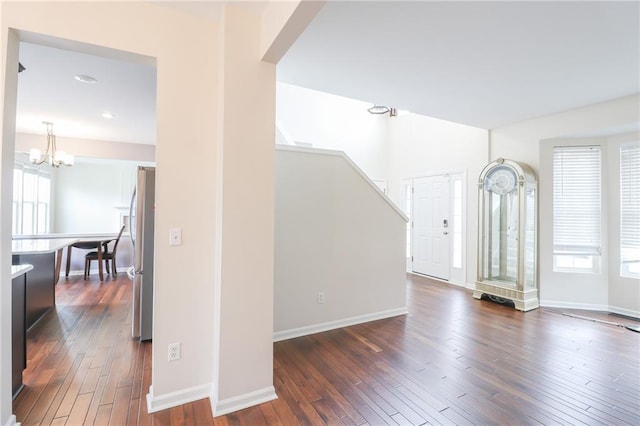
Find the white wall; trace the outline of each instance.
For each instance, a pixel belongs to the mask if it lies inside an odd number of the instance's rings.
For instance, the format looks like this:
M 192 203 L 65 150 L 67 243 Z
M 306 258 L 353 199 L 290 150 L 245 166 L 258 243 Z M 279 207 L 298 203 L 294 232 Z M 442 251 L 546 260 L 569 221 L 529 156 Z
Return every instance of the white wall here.
M 77 159 L 73 167 L 63 167 L 55 169 L 55 177 L 53 181 L 53 209 L 51 233 L 72 234 L 117 234 L 122 224 L 122 215 L 128 216 L 131 194 L 135 185 L 137 164 L 131 162 L 115 161 L 96 161 Z M 128 233 L 125 233 L 118 244 L 117 255 L 117 262 L 118 271 L 124 273 L 126 268 L 132 264 L 132 246 Z M 73 249 L 70 270 L 72 274 L 83 274 L 85 250 Z M 98 269 L 97 262 L 92 262 L 92 273 Z
M 7 35 L 10 27 L 157 58 L 158 69 L 157 92 L 157 145 L 156 252 L 153 367 L 152 372 L 153 391 L 151 402 L 172 405 L 181 401 L 208 396 L 213 376 L 213 325 L 211 319 L 214 286 L 212 268 L 207 271 L 201 259 L 212 259 L 219 254 L 214 251 L 215 193 L 212 186 L 202 185 L 195 191 L 184 190 L 194 182 L 215 182 L 215 146 L 217 141 L 218 105 L 216 97 L 218 60 L 216 48 L 217 26 L 203 19 L 142 2 L 61 3 L 53 2 L 2 2 L 2 24 L 3 60 L 7 55 Z M 12 134 L 7 131 L 15 120 L 15 108 L 3 124 L 3 176 L 5 176 L 4 145 L 14 148 L 15 128 Z M 11 399 L 8 377 L 4 372 L 2 378 L 0 423 L 4 424 L 11 410 L 7 411 L 5 401 Z M 178 226 L 183 229 L 183 246 L 169 248 L 166 237 L 169 228 Z M 167 343 L 182 342 L 182 360 L 169 364 L 166 354 Z M 211 160 L 208 167 L 193 167 L 194 153 Z M 2 312 L 10 312 L 9 300 L 2 298 Z M 3 220 L 9 209 L 3 192 Z M 185 64 L 189 64 L 189 78 L 185 78 Z M 3 234 L 2 246 L 9 240 Z M 9 270 L 3 267 L 3 278 Z M 2 329 L 9 324 L 2 320 Z M 13 58 L 9 63 L 15 67 Z
M 491 161 L 500 157 L 524 162 L 530 165 L 538 174 L 539 164 L 539 143 L 542 139 L 583 136 L 588 137 L 626 133 L 632 130 L 624 130 L 638 125 L 640 110 L 640 97 L 636 95 L 591 105 L 586 107 L 559 113 L 526 121 L 491 130 Z
M 388 131 L 387 124 L 390 119 L 388 115 L 372 115 L 366 110 L 373 105 L 361 101 L 278 82 L 276 88 L 276 117 L 279 124 L 294 141 L 310 144 L 315 148 L 342 150 L 373 180 L 387 180 Z
M 385 181 L 391 198 L 399 206 L 404 205 L 401 183 L 403 179 L 438 173 L 462 172 L 467 174 L 466 203 L 466 254 L 465 271 L 453 280 L 460 284 L 472 286 L 476 278 L 477 228 L 477 197 L 476 184 L 478 175 L 488 160 L 488 131 L 415 114 L 401 114 L 395 117 L 368 114 L 367 110 L 372 104 L 282 83 L 277 83 L 276 111 L 278 123 L 289 137 L 296 142 L 311 144 L 315 148 L 342 150 L 373 180 Z
M 282 147 L 276 151 L 275 256 L 275 317 L 274 326 L 276 339 L 283 339 L 359 322 L 406 313 L 405 288 L 405 233 L 406 219 L 374 185 L 349 164 L 340 152 Z M 317 294 L 321 290 L 325 295 L 325 303 L 317 304 Z
M 5 67 L 15 70 L 18 37 L 10 39 L 9 28 L 17 28 L 23 40 L 40 33 L 68 46 L 80 42 L 87 53 L 110 54 L 120 58 L 142 55 L 157 62 L 156 233 L 152 386 L 147 400 L 152 411 L 210 396 L 226 398 L 228 408 L 256 404 L 263 389 L 272 389 L 272 357 L 273 207 L 273 155 L 275 111 L 275 65 L 261 62 L 262 55 L 271 38 L 277 39 L 278 49 L 266 48 L 273 62 L 279 59 L 276 51 L 295 40 L 320 6 L 300 4 L 288 20 L 291 9 L 274 2 L 273 9 L 283 7 L 284 13 L 274 13 L 275 20 L 266 19 L 270 29 L 266 38 L 261 35 L 262 18 L 248 17 L 249 11 L 226 13 L 217 21 L 146 2 L 1 2 L 0 7 L 2 22 L 2 58 Z M 8 105 L 3 111 L 2 167 L 3 201 L 10 195 L 11 174 L 6 163 L 12 163 L 15 144 L 15 77 L 4 76 L 2 94 Z M 0 422 L 10 420 L 9 362 L 1 357 Z M 258 257 L 253 260 L 258 264 L 248 281 L 246 257 L 241 258 L 242 242 L 233 239 L 248 235 Z M 10 311 L 10 300 L 1 292 L 2 314 L 0 321 L 3 350 L 7 347 L 9 325 L 4 313 Z M 168 363 L 166 346 L 174 341 L 182 344 L 181 360 Z M 182 227 L 182 246 L 169 246 L 166 237 L 170 228 Z M 239 151 L 244 147 L 255 148 L 253 160 L 244 163 Z M 8 259 L 10 236 L 2 233 L 2 259 Z M 10 222 L 10 207 L 4 201 L 0 213 L 4 225 Z M 250 224 L 239 221 L 240 215 L 251 213 Z M 8 278 L 9 264 L 5 261 L 0 272 Z M 242 337 L 242 342 L 233 341 L 236 329 Z M 254 295 L 252 304 L 245 303 L 246 295 Z M 283 21 L 287 34 L 277 33 Z M 247 124 L 247 110 L 256 122 Z M 255 312 L 258 325 L 250 320 Z M 238 350 L 246 350 L 237 359 Z
M 430 175 L 438 173 L 463 172 L 467 173 L 466 192 L 466 277 L 459 283 L 471 287 L 475 284 L 477 272 L 477 210 L 478 206 L 477 193 L 477 183 L 479 174 L 488 161 L 488 138 L 486 130 L 428 117 L 414 114 L 409 114 L 392 118 L 389 122 L 389 154 L 388 158 L 389 170 L 389 195 L 397 205 L 404 205 L 402 187 L 403 179 Z
M 13 31 L 9 31 L 5 26 L 6 14 L 0 2 L 0 40 L 2 49 L 0 57 L 0 107 L 3 111 L 0 115 L 2 142 L 0 149 L 1 154 L 0 168 L 0 282 L 4 284 L 11 282 L 10 270 L 11 266 L 12 209 L 11 205 L 15 144 L 15 106 L 17 102 L 17 74 L 15 70 L 15 65 L 18 60 L 18 35 Z M 1 285 L 0 290 L 0 424 L 9 425 L 15 423 L 15 418 L 12 414 L 11 367 L 11 310 L 11 289 L 9 285 Z
M 629 137 L 613 138 L 606 135 L 621 134 L 625 135 L 640 125 L 640 96 L 635 95 L 531 120 L 492 130 L 491 147 L 491 160 L 501 157 L 524 162 L 532 166 L 540 181 L 539 202 L 539 281 L 541 304 L 548 306 L 561 306 L 591 309 L 602 309 L 621 310 L 625 313 L 640 316 L 640 300 L 637 296 L 637 282 L 618 278 L 611 279 L 612 274 L 617 274 L 618 268 L 615 252 L 609 249 L 603 257 L 603 273 L 598 275 L 554 273 L 552 261 L 552 194 L 550 190 L 552 178 L 550 159 L 551 146 L 555 143 L 578 143 L 587 138 L 602 144 L 605 148 L 603 155 L 603 242 L 605 249 L 620 245 L 616 229 L 618 225 L 613 216 L 617 215 L 617 200 L 610 195 L 616 192 L 616 168 L 611 166 L 615 155 L 615 142 Z
M 216 272 L 220 291 L 218 298 L 222 303 L 213 321 L 221 325 L 214 355 L 218 363 L 216 370 L 218 386 L 213 390 L 211 401 L 214 413 L 221 414 L 276 397 L 273 385 L 273 317 L 274 185 L 275 91 L 275 65 L 260 61 L 260 17 L 238 7 L 225 7 L 225 28 L 221 35 L 224 55 L 222 74 L 223 105 L 222 142 L 216 155 L 218 160 L 217 194 L 220 198 L 218 216 L 223 220 L 218 225 L 222 255 Z M 248 395 L 247 399 L 238 400 L 238 395 Z
M 152 387 L 148 395 L 149 408 L 154 411 L 213 395 L 214 408 L 220 408 L 216 397 L 225 398 L 227 410 L 258 403 L 264 389 L 272 390 L 273 226 L 273 178 L 273 157 L 275 110 L 275 65 L 260 62 L 265 49 L 273 62 L 279 59 L 277 52 L 295 40 L 320 6 L 300 3 L 294 9 L 276 2 L 269 9 L 283 8 L 262 21 L 260 14 L 250 18 L 250 8 L 225 14 L 217 21 L 146 2 L 1 2 L 3 56 L 5 67 L 15 67 L 18 38 L 9 40 L 9 28 L 18 28 L 23 41 L 37 33 L 55 37 L 57 42 L 71 46 L 80 41 L 85 52 L 132 58 L 132 54 L 154 59 L 157 65 L 156 226 Z M 2 93 L 9 106 L 3 118 L 3 153 L 9 152 L 12 160 L 15 143 L 15 77 L 1 79 L 12 89 Z M 10 416 L 9 365 L 2 358 L 2 377 L 0 424 Z M 249 281 L 246 258 L 242 256 L 243 242 L 234 238 L 248 235 L 258 257 Z M 166 346 L 174 341 L 182 344 L 181 360 L 168 363 Z M 170 228 L 182 228 L 182 246 L 169 246 L 166 237 Z M 11 178 L 3 154 L 3 182 L 10 186 Z M 246 152 L 239 156 L 243 147 L 253 148 L 252 161 L 245 162 Z M 10 207 L 3 204 L 1 215 L 4 224 L 10 217 Z M 2 234 L 2 253 L 8 253 L 10 237 Z M 3 320 L 0 324 L 1 336 L 8 336 L 9 325 Z M 240 222 L 241 215 L 251 213 L 252 223 Z M 10 301 L 2 297 L 2 313 L 7 312 Z M 8 277 L 8 264 L 2 263 L 2 277 Z M 268 37 L 262 34 L 261 25 L 269 25 Z M 277 49 L 266 48 L 272 40 L 277 40 Z M 251 305 L 245 302 L 246 295 L 254 295 Z M 234 341 L 235 331 L 242 336 L 242 342 Z M 285 35 L 276 29 L 284 23 Z M 247 115 L 256 122 L 247 122 Z
M 131 194 L 135 184 L 137 165 L 129 163 L 84 162 L 80 160 L 72 167 L 65 167 L 54 169 L 55 177 L 53 189 L 53 221 L 51 225 L 51 233 L 91 234 L 102 233 L 117 233 L 121 225 L 120 220 L 123 213 L 128 215 Z
M 78 157 L 120 160 L 127 160 L 143 162 L 155 162 L 155 146 L 131 143 L 127 143 L 111 141 L 80 139 L 76 138 L 60 137 L 56 136 L 56 140 L 57 148 Z M 17 133 L 15 143 L 16 152 L 23 152 L 28 153 L 31 148 L 46 149 L 46 140 L 44 135 L 31 134 L 25 133 Z

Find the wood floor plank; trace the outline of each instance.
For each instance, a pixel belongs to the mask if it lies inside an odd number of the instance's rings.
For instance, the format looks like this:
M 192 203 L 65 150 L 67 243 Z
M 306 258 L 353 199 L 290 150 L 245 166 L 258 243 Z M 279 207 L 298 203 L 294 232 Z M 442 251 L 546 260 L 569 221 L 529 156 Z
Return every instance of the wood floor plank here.
M 92 398 L 89 406 L 86 418 L 87 424 L 93 424 L 97 417 L 100 407 L 100 402 L 102 398 L 102 394 L 106 385 L 107 377 L 102 375 L 98 380 L 95 391 L 91 394 Z
M 110 419 L 109 424 L 115 426 L 122 426 L 126 424 L 128 419 L 131 393 L 131 387 L 123 387 L 121 388 L 117 388 L 113 403 L 111 416 Z
M 111 415 L 112 408 L 112 404 L 99 405 L 97 412 L 93 425 L 98 426 L 108 426 Z
M 80 425 L 84 424 L 85 419 L 87 415 L 88 410 L 92 398 L 92 394 L 87 393 L 80 395 L 78 395 L 70 412 L 66 424 L 71 425 Z
M 92 360 L 89 358 L 83 357 L 78 369 L 70 379 L 70 384 L 66 391 L 58 409 L 54 417 L 60 417 L 69 416 L 78 396 L 81 386 L 85 379 L 89 369 Z
M 127 421 L 127 426 L 135 426 L 139 424 L 139 418 L 138 414 L 140 409 L 139 405 L 140 403 L 140 399 L 131 399 L 129 402 L 129 406 L 128 410 L 129 414 Z
M 198 426 L 214 426 L 214 421 L 212 415 L 210 401 L 207 397 L 207 399 L 203 399 L 193 402 L 194 412 L 195 419 Z
M 279 399 L 213 419 L 208 398 L 151 414 L 147 413 L 146 398 L 151 382 L 152 343 L 131 340 L 131 282 L 121 273 L 116 279 L 99 282 L 95 276 L 86 281 L 72 276 L 56 285 L 57 307 L 28 333 L 27 367 L 23 375 L 25 389 L 14 401 L 13 410 L 22 425 L 40 424 L 149 426 L 176 425 L 298 425 L 465 424 L 572 425 L 577 424 L 640 425 L 640 333 L 561 315 L 567 310 L 540 309 L 525 313 L 490 302 L 474 300 L 468 290 L 409 274 L 407 284 L 409 314 L 274 343 L 274 386 Z M 579 315 L 611 319 L 606 313 L 575 311 Z
M 265 404 L 261 404 L 260 408 L 265 419 L 266 424 L 273 425 L 282 426 L 286 426 L 276 412 L 272 403 L 267 403 Z

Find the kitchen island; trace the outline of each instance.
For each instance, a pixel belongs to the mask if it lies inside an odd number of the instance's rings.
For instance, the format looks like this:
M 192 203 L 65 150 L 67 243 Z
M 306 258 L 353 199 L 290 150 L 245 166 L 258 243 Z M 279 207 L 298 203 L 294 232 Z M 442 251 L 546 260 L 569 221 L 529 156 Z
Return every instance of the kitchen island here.
M 26 326 L 27 330 L 31 327 L 50 309 L 55 305 L 55 286 L 59 277 L 63 249 L 79 240 L 72 238 L 58 238 L 54 239 L 21 239 L 12 241 L 12 265 L 29 264 L 33 266 L 26 279 L 25 303 Z

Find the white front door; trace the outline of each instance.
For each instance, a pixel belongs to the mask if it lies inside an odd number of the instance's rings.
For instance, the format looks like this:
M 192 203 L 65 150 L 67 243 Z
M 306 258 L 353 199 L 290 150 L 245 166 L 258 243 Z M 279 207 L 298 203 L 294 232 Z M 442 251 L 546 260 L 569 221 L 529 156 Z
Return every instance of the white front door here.
M 450 240 L 449 236 L 450 224 L 449 175 L 440 175 L 414 179 L 413 226 L 413 272 L 448 280 L 450 267 L 449 257 L 450 253 Z

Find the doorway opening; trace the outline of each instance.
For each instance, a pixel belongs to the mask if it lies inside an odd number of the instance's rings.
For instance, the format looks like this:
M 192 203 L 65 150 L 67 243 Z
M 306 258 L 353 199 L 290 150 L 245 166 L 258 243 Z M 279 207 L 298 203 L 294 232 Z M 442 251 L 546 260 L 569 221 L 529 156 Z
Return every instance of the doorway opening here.
M 115 233 L 123 226 L 122 219 L 128 214 L 137 165 L 155 165 L 156 106 L 156 66 L 154 58 L 42 35 L 20 31 L 16 45 L 21 71 L 17 78 L 16 97 L 7 96 L 5 108 L 15 111 L 15 152 L 3 151 L 3 180 L 12 175 L 20 177 L 20 195 L 3 192 L 3 205 L 13 205 L 13 239 L 36 239 L 78 238 Z M 151 345 L 131 336 L 133 294 L 131 281 L 127 276 L 126 267 L 132 265 L 130 237 L 124 233 L 118 247 L 117 275 L 112 262 L 103 280 L 93 270 L 87 280 L 83 279 L 84 252 L 74 249 L 70 275 L 67 279 L 61 271 L 57 284 L 51 284 L 55 294 L 55 302 L 26 333 L 26 368 L 22 373 L 25 387 L 15 396 L 13 411 L 21 422 L 50 421 L 66 418 L 71 424 L 73 414 L 81 415 L 73 401 L 83 400 L 84 415 L 96 418 L 117 412 L 115 404 L 128 398 L 142 412 L 146 412 L 146 396 L 151 380 Z M 58 148 L 77 156 L 72 167 L 32 164 L 26 154 L 32 148 L 45 149 L 42 121 L 54 122 Z M 42 404 L 47 403 L 45 390 L 61 392 L 56 404 L 42 411 Z M 66 259 L 67 250 L 60 250 L 56 257 Z M 74 385 L 65 390 L 64 384 L 72 381 Z M 6 123 L 5 131 L 14 127 Z

